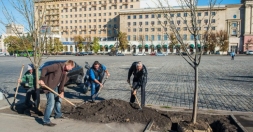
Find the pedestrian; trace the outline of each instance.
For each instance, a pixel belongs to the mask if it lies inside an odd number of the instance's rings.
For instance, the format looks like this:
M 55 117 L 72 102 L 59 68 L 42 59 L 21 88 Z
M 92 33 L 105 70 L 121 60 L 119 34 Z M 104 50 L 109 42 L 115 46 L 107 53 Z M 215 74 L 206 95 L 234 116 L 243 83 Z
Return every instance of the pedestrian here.
M 131 91 L 130 104 L 134 103 L 135 101 L 135 95 L 137 94 L 137 90 L 141 87 L 141 106 L 144 107 L 145 105 L 145 89 L 147 81 L 147 70 L 144 64 L 141 63 L 143 62 L 138 61 L 140 62 L 136 62 L 132 63 L 131 67 L 130 68 L 128 73 L 128 77 L 127 81 L 130 85 L 130 80 L 132 73 L 133 75 L 133 81 L 132 86 L 133 90 Z
M 233 50 L 230 54 L 231 56 L 231 60 L 234 60 L 235 52 Z
M 95 61 L 89 71 L 90 80 L 91 88 L 91 102 L 94 103 L 95 101 L 95 99 L 93 95 L 96 94 L 100 90 L 98 89 L 103 87 L 102 81 L 104 76 L 104 73 L 106 73 L 108 78 L 110 75 L 105 65 L 101 64 L 97 61 Z
M 35 103 L 33 103 L 36 109 L 35 113 L 36 111 L 37 115 L 39 111 L 38 109 L 40 101 L 40 89 L 37 89 L 36 86 L 36 74 L 33 64 L 28 64 L 27 68 L 27 72 L 23 75 L 22 79 L 19 79 L 18 82 L 22 84 L 20 85 L 23 86 L 27 91 L 26 90 L 25 104 L 27 109 L 31 108 L 32 107 L 32 103 L 31 105 L 30 101 L 31 95 L 32 97 L 32 98 L 34 102 Z M 39 71 L 39 75 L 40 77 L 40 73 Z
M 44 91 L 46 94 L 47 102 L 43 118 L 44 126 L 55 126 L 56 124 L 51 122 L 50 119 L 51 114 L 53 109 L 54 109 L 55 114 L 54 118 L 57 119 L 64 119 L 64 117 L 62 113 L 61 112 L 61 98 L 64 98 L 64 86 L 65 84 L 68 80 L 67 73 L 75 67 L 75 63 L 71 60 L 69 60 L 64 63 L 57 63 L 47 66 L 42 69 L 40 78 L 39 83 L 41 86 L 46 85 L 56 92 L 57 93 L 59 93 L 59 96 L 58 96 L 51 92 L 45 89 Z

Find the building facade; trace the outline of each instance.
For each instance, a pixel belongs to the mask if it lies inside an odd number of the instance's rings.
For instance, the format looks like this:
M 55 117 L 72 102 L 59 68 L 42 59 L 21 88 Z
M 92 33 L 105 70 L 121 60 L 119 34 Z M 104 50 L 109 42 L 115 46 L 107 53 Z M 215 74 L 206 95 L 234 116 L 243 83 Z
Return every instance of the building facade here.
M 253 8 L 252 10 L 253 6 L 253 0 L 241 0 L 241 2 L 243 5 L 242 10 L 243 8 L 242 12 L 243 16 L 242 21 L 244 22 L 242 23 L 243 29 L 243 42 L 242 40 L 243 46 L 243 51 L 252 50 L 253 50 Z

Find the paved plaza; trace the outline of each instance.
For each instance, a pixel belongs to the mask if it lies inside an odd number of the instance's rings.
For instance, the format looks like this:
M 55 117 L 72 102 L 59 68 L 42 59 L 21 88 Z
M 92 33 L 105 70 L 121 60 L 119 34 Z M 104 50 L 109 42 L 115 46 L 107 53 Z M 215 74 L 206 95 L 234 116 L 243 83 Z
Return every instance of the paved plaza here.
M 80 65 L 84 66 L 85 60 L 91 64 L 96 60 L 97 60 L 106 65 L 111 75 L 109 79 L 107 80 L 99 97 L 103 99 L 121 99 L 129 102 L 130 94 L 130 88 L 126 81 L 127 79 L 128 69 L 133 61 L 142 61 L 146 66 L 148 70 L 148 82 L 146 88 L 146 105 L 160 105 L 174 107 L 192 108 L 194 85 L 194 70 L 180 56 L 122 56 L 107 56 L 98 55 L 94 56 L 70 56 L 50 57 L 42 61 L 44 62 L 50 60 L 72 59 Z M 241 56 L 236 56 L 234 61 L 231 60 L 230 56 L 203 56 L 199 69 L 199 98 L 198 105 L 200 109 L 212 109 L 234 111 L 246 111 L 253 112 L 253 61 L 253 56 L 247 56 L 243 55 Z M 0 57 L 0 88 L 8 92 L 10 97 L 13 96 L 16 85 L 16 81 L 18 78 L 22 64 L 25 64 L 25 70 L 27 69 L 26 65 L 30 63 L 29 59 L 22 57 L 15 58 L 13 57 Z M 66 97 L 70 98 L 87 99 L 90 93 L 86 95 L 81 93 L 81 88 L 70 88 L 73 86 L 69 86 L 66 90 Z M 24 98 L 25 93 L 21 88 L 18 98 Z

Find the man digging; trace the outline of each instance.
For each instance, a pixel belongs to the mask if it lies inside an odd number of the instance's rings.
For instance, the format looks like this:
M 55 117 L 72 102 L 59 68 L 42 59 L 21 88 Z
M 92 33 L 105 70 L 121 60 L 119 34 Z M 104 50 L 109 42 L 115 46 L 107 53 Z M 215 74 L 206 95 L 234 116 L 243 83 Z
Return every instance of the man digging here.
M 47 66 L 42 69 L 40 78 L 39 83 L 42 87 L 45 85 L 49 87 L 57 93 L 59 93 L 59 95 L 59 96 L 55 95 L 55 94 L 47 90 L 43 90 L 46 94 L 47 102 L 44 114 L 43 123 L 44 121 L 44 126 L 55 126 L 56 124 L 51 122 L 50 120 L 50 116 L 52 112 L 53 108 L 54 109 L 55 115 L 54 119 L 60 119 L 64 118 L 61 112 L 61 99 L 62 98 L 64 98 L 64 86 L 68 79 L 67 74 L 68 71 L 72 70 L 73 67 L 74 69 L 75 63 L 71 60 L 69 60 L 64 63 L 58 63 Z
M 128 77 L 127 81 L 130 85 L 130 78 L 133 73 L 133 77 L 134 75 L 132 86 L 133 90 L 131 91 L 130 104 L 132 105 L 135 101 L 136 94 L 138 89 L 141 87 L 141 106 L 144 107 L 145 105 L 145 88 L 147 81 L 147 70 L 145 66 L 146 65 L 143 65 L 140 61 L 138 62 L 131 63 L 133 64 L 131 66 L 128 73 Z

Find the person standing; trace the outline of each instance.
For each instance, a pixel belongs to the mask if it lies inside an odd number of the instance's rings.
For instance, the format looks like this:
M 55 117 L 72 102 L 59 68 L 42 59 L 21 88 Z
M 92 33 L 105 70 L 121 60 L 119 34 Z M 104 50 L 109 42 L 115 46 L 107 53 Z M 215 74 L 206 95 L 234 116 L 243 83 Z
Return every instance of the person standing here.
M 27 72 L 23 75 L 22 79 L 19 79 L 18 82 L 22 84 L 20 85 L 23 86 L 27 91 L 25 99 L 25 104 L 27 108 L 31 108 L 32 107 L 32 103 L 31 105 L 30 102 L 31 95 L 34 102 L 34 104 L 36 108 L 36 114 L 38 111 L 38 106 L 40 102 L 40 90 L 36 88 L 36 75 L 35 70 L 33 66 L 33 64 L 28 64 L 27 68 Z M 39 75 L 40 77 L 40 73 L 39 71 Z
M 101 64 L 97 61 L 95 61 L 89 71 L 89 75 L 91 86 L 91 102 L 93 103 L 95 102 L 95 98 L 93 98 L 93 96 L 95 93 L 96 95 L 99 90 L 99 88 L 102 88 L 103 86 L 102 82 L 104 75 L 105 72 L 107 75 L 107 79 L 110 75 L 105 65 Z
M 145 105 L 145 89 L 147 81 L 147 74 L 148 76 L 147 70 L 145 66 L 145 65 L 141 64 L 143 63 L 139 61 L 140 62 L 136 62 L 132 63 L 131 67 L 129 69 L 128 73 L 128 77 L 127 81 L 130 85 L 130 80 L 132 73 L 134 77 L 133 76 L 133 81 L 132 86 L 133 90 L 131 92 L 130 103 L 134 103 L 135 101 L 135 95 L 137 94 L 137 90 L 141 87 L 141 106 L 144 107 Z
M 231 56 L 231 60 L 234 60 L 235 52 L 233 50 L 230 54 Z
M 55 115 L 54 117 L 55 119 L 64 118 L 64 117 L 61 112 L 61 98 L 64 98 L 64 86 L 67 81 L 68 81 L 67 72 L 71 70 L 75 67 L 75 63 L 71 60 L 69 60 L 64 63 L 58 63 L 47 66 L 42 69 L 40 78 L 39 83 L 42 87 L 43 89 L 43 85 L 46 85 L 56 92 L 59 93 L 59 96 L 58 96 L 53 93 L 49 91 L 44 88 L 44 92 L 46 93 L 47 102 L 43 118 L 44 126 L 55 126 L 56 124 L 51 122 L 50 120 L 50 116 L 52 112 L 53 108 L 54 109 Z

